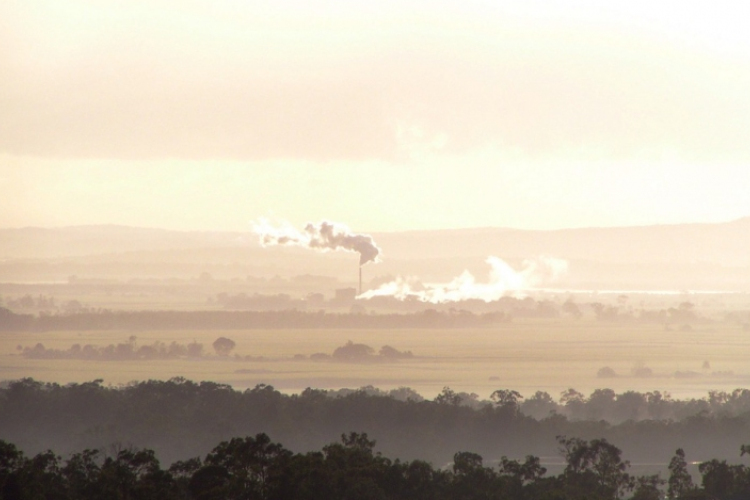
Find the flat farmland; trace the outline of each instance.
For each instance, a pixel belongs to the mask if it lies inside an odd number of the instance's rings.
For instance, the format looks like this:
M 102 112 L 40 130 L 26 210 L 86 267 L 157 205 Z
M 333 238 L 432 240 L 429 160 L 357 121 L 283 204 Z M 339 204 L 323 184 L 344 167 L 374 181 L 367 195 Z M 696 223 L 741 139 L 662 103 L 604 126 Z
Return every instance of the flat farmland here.
M 431 399 L 447 385 L 456 391 L 473 392 L 486 399 L 497 388 L 515 389 L 526 397 L 541 389 L 556 397 L 562 391 L 572 387 L 586 394 L 597 388 L 611 388 L 617 391 L 669 391 L 675 398 L 702 397 L 711 389 L 730 391 L 739 387 L 750 387 L 750 335 L 735 325 L 716 323 L 695 326 L 689 331 L 666 330 L 660 325 L 603 323 L 594 321 L 520 320 L 493 328 L 424 330 L 414 329 L 333 329 L 194 331 L 113 331 L 0 333 L 0 379 L 9 380 L 27 377 L 58 383 L 81 382 L 100 378 L 113 385 L 150 379 L 162 380 L 177 376 L 230 384 L 239 389 L 267 383 L 288 394 L 310 387 L 324 389 L 355 388 L 371 385 L 385 390 L 406 386 Z M 68 350 L 73 344 L 103 346 L 127 342 L 134 335 L 138 346 L 157 342 L 187 344 L 194 341 L 203 344 L 206 356 L 197 359 L 138 360 L 29 359 L 17 347 L 32 347 L 40 342 L 47 349 Z M 390 361 L 347 362 L 309 359 L 315 353 L 329 354 L 349 341 L 370 345 L 376 352 L 385 345 L 415 354 L 413 358 Z M 230 358 L 215 356 L 211 345 L 220 336 L 237 342 Z M 617 376 L 603 379 L 597 374 L 602 367 L 610 367 Z

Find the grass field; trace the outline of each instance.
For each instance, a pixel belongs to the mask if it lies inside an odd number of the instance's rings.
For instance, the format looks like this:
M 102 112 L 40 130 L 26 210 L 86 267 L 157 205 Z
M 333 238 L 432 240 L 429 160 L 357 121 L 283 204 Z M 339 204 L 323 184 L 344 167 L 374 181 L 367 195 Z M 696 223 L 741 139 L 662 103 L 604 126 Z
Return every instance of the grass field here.
M 538 390 L 546 390 L 555 397 L 570 386 L 588 395 L 593 389 L 608 387 L 620 392 L 627 390 L 667 390 L 675 397 L 704 397 L 709 389 L 729 390 L 750 385 L 750 337 L 737 326 L 717 323 L 687 331 L 668 331 L 659 325 L 609 324 L 592 321 L 518 320 L 493 329 L 420 330 L 298 330 L 194 331 L 126 331 L 19 333 L 0 333 L 0 379 L 5 380 L 27 377 L 59 383 L 78 382 L 101 378 L 108 384 L 183 376 L 193 380 L 210 380 L 244 388 L 265 382 L 285 392 L 298 392 L 306 388 L 353 388 L 369 385 L 384 389 L 409 386 L 426 397 L 434 397 L 446 385 L 457 391 L 473 392 L 486 399 L 497 388 L 511 388 L 528 397 Z M 161 342 L 202 342 L 206 351 L 211 352 L 211 343 L 220 336 L 231 338 L 238 344 L 232 354 L 262 356 L 264 361 L 241 361 L 212 357 L 200 360 L 109 361 L 28 359 L 20 355 L 17 346 L 32 346 L 40 342 L 47 348 L 68 349 L 73 343 L 101 346 L 125 341 L 135 334 L 139 345 Z M 291 359 L 296 354 L 330 353 L 349 340 L 369 345 L 377 350 L 384 345 L 414 352 L 415 358 L 393 362 L 351 363 Z M 619 377 L 605 379 L 596 377 L 598 370 L 605 366 L 612 368 Z M 637 366 L 650 368 L 652 377 L 633 377 L 632 370 Z

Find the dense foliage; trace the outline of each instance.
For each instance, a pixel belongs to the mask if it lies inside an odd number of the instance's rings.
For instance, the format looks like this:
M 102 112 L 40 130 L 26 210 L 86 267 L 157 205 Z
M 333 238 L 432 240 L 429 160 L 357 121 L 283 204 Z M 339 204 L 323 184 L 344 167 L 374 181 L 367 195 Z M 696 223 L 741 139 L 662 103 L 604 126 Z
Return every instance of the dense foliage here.
M 354 428 L 378 437 L 381 452 L 402 460 L 423 459 L 443 465 L 451 460 L 455 450 L 468 449 L 494 460 L 501 456 L 520 457 L 527 455 L 552 456 L 557 453 L 556 435 L 566 435 L 589 439 L 606 439 L 621 446 L 625 455 L 635 462 L 663 463 L 665 471 L 670 451 L 682 447 L 696 461 L 735 456 L 737 448 L 750 434 L 750 416 L 743 405 L 748 392 L 714 393 L 706 400 L 676 401 L 630 392 L 602 397 L 598 390 L 588 398 L 563 393 L 564 404 L 552 402 L 559 410 L 537 419 L 527 414 L 551 396 L 537 394 L 522 402 L 520 393 L 502 388 L 494 393 L 490 401 L 478 402 L 447 388 L 431 402 L 406 388 L 387 393 L 371 388 L 337 392 L 308 389 L 299 394 L 286 395 L 265 384 L 241 392 L 227 385 L 176 378 L 166 381 L 149 381 L 118 387 L 104 387 L 100 381 L 63 385 L 23 379 L 0 386 L 0 438 L 14 443 L 26 453 L 37 453 L 52 448 L 64 454 L 87 448 L 100 448 L 115 442 L 130 446 L 151 448 L 161 460 L 170 461 L 207 453 L 215 443 L 239 435 L 253 435 L 266 431 L 297 452 L 316 450 Z M 597 418 L 577 419 L 574 413 L 562 413 L 572 408 L 577 412 L 605 408 L 596 416 L 644 405 L 643 420 L 626 420 L 616 425 Z M 665 419 L 655 415 L 673 415 L 683 411 L 685 417 Z
M 522 461 L 502 457 L 496 467 L 486 466 L 481 455 L 470 452 L 457 452 L 448 466 L 440 469 L 422 460 L 405 461 L 393 460 L 373 451 L 376 443 L 365 434 L 351 433 L 341 435 L 341 442 L 324 445 L 320 451 L 295 453 L 274 442 L 264 433 L 242 438 L 236 437 L 218 444 L 202 459 L 198 457 L 177 461 L 164 470 L 151 449 L 113 448 L 109 452 L 89 449 L 71 454 L 66 460 L 49 450 L 28 458 L 11 443 L 0 441 L 0 500 L 48 499 L 105 500 L 131 499 L 138 500 L 220 500 L 317 500 L 357 499 L 432 500 L 527 500 L 613 500 L 624 498 L 641 500 L 678 499 L 730 499 L 750 493 L 750 468 L 713 459 L 700 465 L 701 487 L 696 486 L 687 472 L 683 449 L 677 450 L 670 464 L 668 480 L 657 475 L 635 476 L 629 473 L 629 462 L 621 458 L 622 451 L 604 439 L 586 440 L 561 436 L 557 438 L 565 465 L 560 475 L 548 475 L 539 458 L 529 455 Z

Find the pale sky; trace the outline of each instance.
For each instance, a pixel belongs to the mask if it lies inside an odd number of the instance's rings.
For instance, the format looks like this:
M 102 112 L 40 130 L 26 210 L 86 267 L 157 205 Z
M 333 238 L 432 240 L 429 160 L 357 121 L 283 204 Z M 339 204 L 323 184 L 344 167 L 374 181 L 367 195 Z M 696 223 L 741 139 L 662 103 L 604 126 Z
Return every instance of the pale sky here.
M 744 2 L 610 1 L 323 1 L 49 0 L 8 0 L 0 4 L 0 227 L 49 226 L 110 223 L 179 229 L 247 230 L 260 217 L 299 224 L 326 219 L 342 222 L 359 231 L 377 231 L 492 226 L 532 229 L 727 221 L 750 215 L 750 29 L 750 5 Z

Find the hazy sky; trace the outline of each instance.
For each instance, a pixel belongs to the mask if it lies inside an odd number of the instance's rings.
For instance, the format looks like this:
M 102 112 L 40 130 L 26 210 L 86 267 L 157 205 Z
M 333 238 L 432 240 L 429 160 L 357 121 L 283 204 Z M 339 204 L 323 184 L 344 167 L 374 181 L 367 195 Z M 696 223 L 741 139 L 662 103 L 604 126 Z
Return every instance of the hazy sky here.
M 260 216 L 297 223 L 328 218 L 366 231 L 483 226 L 547 228 L 723 221 L 750 215 L 750 29 L 750 4 L 741 2 L 613 1 L 332 1 L 48 0 L 6 0 L 0 4 L 0 227 L 112 223 L 185 229 L 246 229 Z

